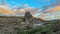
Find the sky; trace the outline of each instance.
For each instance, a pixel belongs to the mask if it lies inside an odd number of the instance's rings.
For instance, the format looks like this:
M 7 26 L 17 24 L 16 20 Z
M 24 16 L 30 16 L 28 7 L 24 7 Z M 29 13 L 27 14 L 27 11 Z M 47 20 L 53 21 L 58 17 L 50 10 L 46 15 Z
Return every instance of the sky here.
M 4 0 L 4 2 L 6 2 L 9 6 L 13 7 L 14 6 L 20 6 L 26 4 L 32 7 L 35 7 L 36 8 L 48 5 L 54 2 L 56 0 Z M 0 2 L 3 2 L 3 0 L 0 0 Z
M 52 19 L 56 19 L 54 18 L 60 19 L 59 16 L 60 18 L 60 13 L 59 15 L 60 11 L 60 0 L 0 0 L 0 16 L 3 16 L 1 15 L 6 16 L 24 16 L 25 12 L 28 11 L 35 17 L 45 19 L 50 19 L 48 20 Z

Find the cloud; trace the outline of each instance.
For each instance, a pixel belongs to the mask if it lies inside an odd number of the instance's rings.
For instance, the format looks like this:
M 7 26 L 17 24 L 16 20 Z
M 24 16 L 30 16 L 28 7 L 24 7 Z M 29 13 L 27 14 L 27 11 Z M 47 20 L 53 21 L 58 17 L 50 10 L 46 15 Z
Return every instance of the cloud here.
M 32 7 L 27 4 L 22 5 L 18 6 L 16 6 L 10 9 L 9 5 L 4 1 L 6 0 L 3 0 L 1 3 L 0 8 L 2 8 L 6 11 L 1 12 L 3 11 L 0 11 L 0 14 L 8 15 L 9 16 L 14 15 L 14 16 L 18 15 L 19 16 L 24 15 L 26 11 L 28 11 L 32 13 L 30 14 L 34 14 L 33 15 L 37 13 L 39 11 L 37 10 L 36 9 Z M 14 4 L 16 3 L 14 1 L 10 1 Z M 17 3 L 16 5 L 18 5 Z
M 42 13 L 38 13 L 36 14 L 38 18 L 41 18 L 45 20 L 49 20 L 60 19 L 60 0 L 56 0 L 55 2 L 47 6 L 42 7 L 43 9 L 42 8 Z
M 11 16 L 15 14 L 15 11 L 14 13 L 11 9 L 10 11 L 9 5 L 5 2 L 7 0 L 1 0 L 0 7 L 0 14 L 2 14 L 6 16 L 9 15 L 7 16 Z
M 55 0 L 52 4 L 45 6 L 41 7 L 43 8 L 43 12 L 48 9 L 51 8 L 55 7 L 56 6 L 60 6 L 60 0 Z
M 60 19 L 60 5 L 58 5 L 52 8 L 49 8 L 44 10 L 43 13 L 42 13 L 37 16 L 39 19 L 39 17 L 46 20 L 47 19 L 48 20 L 59 19 Z M 45 12 L 47 13 L 44 13 Z
M 15 14 L 12 10 L 4 9 L 5 8 L 0 8 L 0 14 L 3 14 L 7 16 L 7 15 L 10 16 L 11 14 L 11 16 Z
M 0 5 L 0 8 L 9 9 L 9 6 L 6 4 L 2 4 L 4 5 Z
M 60 11 L 60 5 L 59 5 L 57 6 L 56 6 L 52 8 L 44 9 L 46 10 L 42 11 L 47 13 L 48 12 L 53 13 L 51 12 L 56 12 Z
M 28 4 L 24 4 L 24 5 L 18 6 L 19 7 L 15 6 L 15 7 L 13 7 L 12 9 L 9 8 L 9 5 L 5 3 L 6 4 L 2 3 L 2 5 L 0 5 L 0 8 L 3 8 L 4 11 L 3 12 L 1 11 L 2 9 L 0 9 L 0 14 L 3 14 L 8 16 L 21 16 L 25 14 L 26 11 L 32 12 L 31 13 L 34 16 L 39 18 L 42 18 L 42 19 L 48 19 L 49 21 L 51 19 L 59 18 L 60 17 L 60 14 L 59 14 L 60 13 L 60 1 L 59 0 L 56 0 L 57 1 L 47 6 L 45 6 L 40 9 L 40 8 L 35 8 L 28 5 Z M 46 0 L 46 1 L 50 1 L 50 0 Z M 12 1 L 12 3 L 15 3 Z M 59 13 L 56 13 L 56 12 L 59 12 Z M 56 13 L 56 14 L 55 13 Z
M 40 9 L 36 9 L 32 7 L 28 6 L 30 5 L 25 4 L 23 5 L 21 6 L 23 7 L 15 7 L 11 9 L 17 14 L 15 15 L 20 15 L 18 16 L 22 15 L 26 14 L 24 13 L 28 11 L 31 12 L 32 16 L 33 15 L 40 11 Z
M 9 6 L 6 2 L 6 0 L 0 0 L 0 8 L 9 9 Z
M 48 2 L 51 0 L 36 0 L 34 1 L 41 2 L 39 1 Z
M 56 18 L 60 16 L 57 16 L 60 14 L 56 14 L 58 15 L 51 13 L 53 14 L 47 13 L 42 13 L 36 17 L 46 20 L 49 20 L 60 19 L 60 18 Z
M 20 9 L 19 12 L 20 14 L 24 14 L 26 11 L 24 9 Z
M 56 11 L 60 11 L 60 6 L 57 6 L 52 9 L 51 8 L 51 12 Z
M 28 4 L 24 4 L 24 6 L 30 6 Z

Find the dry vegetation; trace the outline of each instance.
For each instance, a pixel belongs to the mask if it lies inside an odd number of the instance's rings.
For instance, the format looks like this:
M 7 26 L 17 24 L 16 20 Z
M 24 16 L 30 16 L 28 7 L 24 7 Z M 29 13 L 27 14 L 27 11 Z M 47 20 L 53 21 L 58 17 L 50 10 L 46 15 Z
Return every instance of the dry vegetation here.
M 60 20 L 56 20 L 48 21 L 43 21 L 42 19 L 36 18 L 39 20 L 46 23 L 46 24 L 40 26 L 36 28 L 32 28 L 34 27 L 30 28 L 29 25 L 26 24 L 27 23 L 24 24 L 23 19 L 25 17 L 21 17 L 9 16 L 11 17 L 4 16 L 0 16 L 0 34 L 60 34 Z M 28 26 L 25 26 L 25 24 L 27 25 Z M 5 31 L 5 32 L 4 33 L 4 31 Z

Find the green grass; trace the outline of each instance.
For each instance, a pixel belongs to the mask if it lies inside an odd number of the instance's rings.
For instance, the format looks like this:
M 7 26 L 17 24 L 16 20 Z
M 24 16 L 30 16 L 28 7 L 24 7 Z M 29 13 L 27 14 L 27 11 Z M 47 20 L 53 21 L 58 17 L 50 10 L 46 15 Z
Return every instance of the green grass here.
M 17 34 L 55 34 L 56 33 L 57 34 L 58 31 L 60 31 L 60 28 L 59 27 L 58 28 L 55 28 L 53 27 L 53 29 L 51 29 L 53 24 L 54 25 L 56 23 L 56 24 L 60 24 L 60 21 L 57 20 L 57 22 L 56 21 L 48 21 L 48 23 L 42 27 L 42 26 L 40 26 L 40 29 L 27 29 L 27 30 L 23 30 L 21 31 L 21 30 L 17 29 Z M 55 25 L 55 27 L 58 25 Z M 58 22 L 58 23 L 57 22 Z M 55 32 L 54 32 L 55 31 Z
M 0 18 L 23 18 L 23 16 L 0 16 Z

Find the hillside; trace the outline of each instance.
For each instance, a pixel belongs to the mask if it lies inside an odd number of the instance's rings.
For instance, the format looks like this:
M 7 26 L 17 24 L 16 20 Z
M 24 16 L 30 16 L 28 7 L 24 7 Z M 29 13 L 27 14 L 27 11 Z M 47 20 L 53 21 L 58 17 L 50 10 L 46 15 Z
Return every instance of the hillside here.
M 22 30 L 26 30 L 27 28 L 31 28 L 34 29 L 38 27 L 37 24 L 40 24 L 40 21 L 36 18 L 28 15 L 32 15 L 28 12 L 27 13 L 24 17 L 18 16 L 0 16 L 0 34 L 11 34 L 9 33 L 13 34 L 17 34 L 16 28 Z M 25 21 L 24 22 L 24 20 L 25 20 Z M 42 23 L 42 22 L 41 21 L 41 23 Z M 36 27 L 35 28 L 35 26 L 36 26 Z M 32 27 L 33 27 L 34 28 L 32 28 Z M 2 32 L 1 33 L 1 31 L 2 31 Z M 5 31 L 5 32 L 4 33 L 4 31 Z
M 24 17 L 18 16 L 19 17 L 15 16 L 0 16 L 0 34 L 59 34 L 60 30 L 60 26 L 59 23 L 60 25 L 60 20 L 57 20 L 45 21 L 40 18 L 36 18 L 31 15 L 30 12 L 26 12 L 25 16 Z

